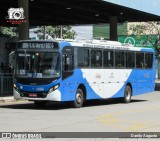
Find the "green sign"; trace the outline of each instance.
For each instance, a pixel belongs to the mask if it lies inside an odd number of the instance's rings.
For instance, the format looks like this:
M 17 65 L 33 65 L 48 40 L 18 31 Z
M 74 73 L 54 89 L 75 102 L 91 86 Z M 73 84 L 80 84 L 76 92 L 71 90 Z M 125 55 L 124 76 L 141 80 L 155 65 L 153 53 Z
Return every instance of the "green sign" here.
M 136 47 L 143 47 L 154 48 L 152 44 L 151 43 L 151 42 L 147 41 L 147 35 L 139 36 L 133 36 L 135 35 L 129 36 L 125 36 L 122 35 L 118 36 L 118 41 L 122 43 L 131 44 Z M 152 43 L 154 43 L 157 37 L 157 35 L 152 35 L 152 39 Z

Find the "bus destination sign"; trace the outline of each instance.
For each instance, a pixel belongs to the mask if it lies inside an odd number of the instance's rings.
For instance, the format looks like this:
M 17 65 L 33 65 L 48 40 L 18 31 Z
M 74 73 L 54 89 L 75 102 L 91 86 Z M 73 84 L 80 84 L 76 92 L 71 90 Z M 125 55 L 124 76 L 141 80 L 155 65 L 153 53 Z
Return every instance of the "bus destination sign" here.
M 18 48 L 29 49 L 43 49 L 41 48 L 45 49 L 49 49 L 58 48 L 58 44 L 53 42 L 21 42 L 23 43 L 19 43 Z

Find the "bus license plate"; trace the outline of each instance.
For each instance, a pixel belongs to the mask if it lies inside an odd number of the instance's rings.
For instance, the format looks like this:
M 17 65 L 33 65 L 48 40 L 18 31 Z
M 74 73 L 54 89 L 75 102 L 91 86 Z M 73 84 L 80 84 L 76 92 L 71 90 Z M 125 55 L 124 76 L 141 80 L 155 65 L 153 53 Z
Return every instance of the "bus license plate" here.
M 37 94 L 33 93 L 29 93 L 29 97 L 37 97 Z

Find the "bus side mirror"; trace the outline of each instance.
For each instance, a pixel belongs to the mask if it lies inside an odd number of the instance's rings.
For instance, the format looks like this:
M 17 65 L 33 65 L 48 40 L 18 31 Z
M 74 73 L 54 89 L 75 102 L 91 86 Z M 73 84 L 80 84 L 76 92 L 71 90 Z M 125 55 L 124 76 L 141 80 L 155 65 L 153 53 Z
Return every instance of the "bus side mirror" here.
M 15 60 L 15 51 L 14 51 L 10 53 L 9 56 L 9 66 L 13 69 L 14 68 Z

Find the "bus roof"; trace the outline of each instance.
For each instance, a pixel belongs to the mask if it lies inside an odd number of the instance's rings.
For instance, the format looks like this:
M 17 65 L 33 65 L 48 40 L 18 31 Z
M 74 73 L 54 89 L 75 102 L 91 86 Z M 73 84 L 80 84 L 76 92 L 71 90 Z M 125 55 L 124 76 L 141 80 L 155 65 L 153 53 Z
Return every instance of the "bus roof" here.
M 132 46 L 134 45 L 121 43 L 117 41 L 100 40 L 69 40 L 61 39 L 63 40 L 58 40 L 60 44 L 60 45 L 62 48 L 66 46 L 77 46 L 81 47 L 96 48 L 110 49 L 121 50 L 125 50 L 140 51 L 154 52 L 154 49 L 150 48 L 140 47 L 136 47 Z

